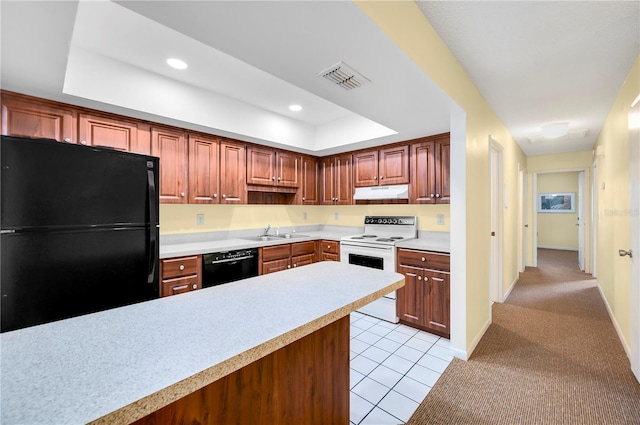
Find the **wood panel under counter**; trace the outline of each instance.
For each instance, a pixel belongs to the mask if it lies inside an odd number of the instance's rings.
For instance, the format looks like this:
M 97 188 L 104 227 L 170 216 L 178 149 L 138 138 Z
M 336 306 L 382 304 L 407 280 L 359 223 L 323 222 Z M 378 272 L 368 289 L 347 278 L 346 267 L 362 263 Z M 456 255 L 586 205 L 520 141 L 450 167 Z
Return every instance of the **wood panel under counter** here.
M 312 401 L 321 405 L 300 408 L 301 398 L 284 396 L 290 402 L 276 403 L 260 399 L 263 423 L 270 423 L 274 418 L 290 415 L 301 418 L 300 423 L 349 423 L 348 315 L 352 312 L 385 294 L 404 285 L 403 275 L 334 262 L 323 262 L 201 290 L 6 333 L 0 335 L 3 365 L 2 370 L 1 419 L 3 423 L 49 423 L 53 417 L 57 423 L 129 424 L 175 403 L 188 403 L 189 394 L 210 393 L 218 384 L 228 389 L 230 397 L 225 402 L 226 410 L 239 417 L 227 418 L 234 423 L 256 423 L 249 409 L 237 408 L 248 402 L 228 381 L 253 375 L 251 369 L 270 370 L 273 378 L 263 378 L 255 391 L 267 397 L 278 392 L 278 382 L 298 382 L 296 391 L 320 391 Z M 305 375 L 309 363 L 328 353 L 327 361 L 336 365 L 337 376 L 333 373 Z M 212 407 L 199 405 L 183 421 L 201 418 L 199 409 Z M 336 407 L 339 417 L 322 416 L 321 412 Z M 304 355 L 294 354 L 301 349 Z M 327 366 L 320 363 L 319 370 Z

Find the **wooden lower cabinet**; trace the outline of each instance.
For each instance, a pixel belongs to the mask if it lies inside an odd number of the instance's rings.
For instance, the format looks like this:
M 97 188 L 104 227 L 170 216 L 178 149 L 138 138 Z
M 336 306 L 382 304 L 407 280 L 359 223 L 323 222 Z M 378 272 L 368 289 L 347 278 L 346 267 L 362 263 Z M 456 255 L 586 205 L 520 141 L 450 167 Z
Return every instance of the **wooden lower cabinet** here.
M 174 295 L 199 289 L 202 287 L 202 255 L 182 257 L 161 260 L 160 281 L 161 279 L 160 296 L 163 297 Z
M 322 261 L 340 261 L 340 244 L 338 241 L 330 240 L 320 240 L 321 247 L 320 248 L 321 257 Z
M 397 272 L 405 275 L 405 286 L 397 291 L 397 311 L 400 322 L 448 338 L 450 337 L 450 258 L 448 254 L 434 253 L 425 251 L 398 249 Z
M 316 262 L 316 241 L 306 241 L 288 244 L 284 244 L 265 247 L 260 248 L 260 252 L 259 275 L 266 274 L 310 264 Z
M 349 425 L 349 316 L 346 316 L 196 391 L 135 422 L 136 425 L 173 424 L 196 424 L 207 425 L 228 424 L 251 425 L 294 424 L 326 424 Z

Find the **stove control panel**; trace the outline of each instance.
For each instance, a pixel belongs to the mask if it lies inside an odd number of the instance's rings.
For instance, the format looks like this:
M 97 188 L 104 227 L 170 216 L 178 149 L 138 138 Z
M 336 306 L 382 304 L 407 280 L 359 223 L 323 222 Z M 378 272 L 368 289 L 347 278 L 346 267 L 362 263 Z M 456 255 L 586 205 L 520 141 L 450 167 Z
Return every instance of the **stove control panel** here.
M 405 225 L 414 226 L 416 223 L 416 216 L 365 216 L 365 225 Z

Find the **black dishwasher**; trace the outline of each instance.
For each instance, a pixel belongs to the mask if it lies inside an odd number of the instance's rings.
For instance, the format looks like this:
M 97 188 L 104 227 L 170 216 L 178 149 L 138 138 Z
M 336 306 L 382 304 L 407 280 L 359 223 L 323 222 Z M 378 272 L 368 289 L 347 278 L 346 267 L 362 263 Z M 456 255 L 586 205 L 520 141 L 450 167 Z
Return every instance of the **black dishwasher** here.
M 258 275 L 258 248 L 230 251 L 207 254 L 203 255 L 203 277 L 202 284 L 203 288 L 210 287 Z

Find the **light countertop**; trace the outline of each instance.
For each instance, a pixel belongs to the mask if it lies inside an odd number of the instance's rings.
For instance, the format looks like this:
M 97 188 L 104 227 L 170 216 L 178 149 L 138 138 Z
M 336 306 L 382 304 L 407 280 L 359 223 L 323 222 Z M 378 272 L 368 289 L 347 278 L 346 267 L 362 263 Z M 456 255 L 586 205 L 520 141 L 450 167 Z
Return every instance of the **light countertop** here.
M 9 424 L 78 424 L 90 422 L 116 424 L 136 420 L 325 326 L 404 284 L 403 275 L 334 262 L 322 262 L 310 265 L 205 289 L 6 333 L 0 335 L 2 362 L 1 422 Z

